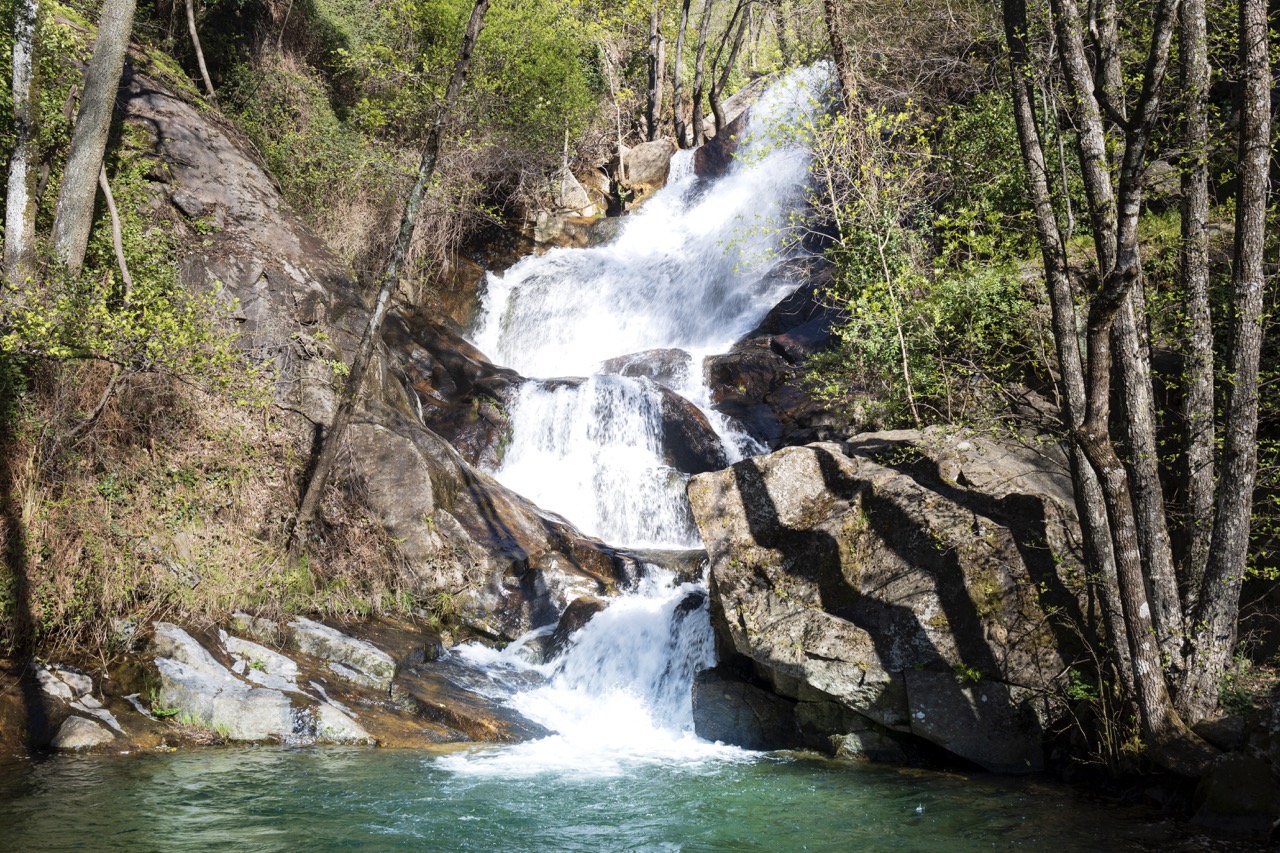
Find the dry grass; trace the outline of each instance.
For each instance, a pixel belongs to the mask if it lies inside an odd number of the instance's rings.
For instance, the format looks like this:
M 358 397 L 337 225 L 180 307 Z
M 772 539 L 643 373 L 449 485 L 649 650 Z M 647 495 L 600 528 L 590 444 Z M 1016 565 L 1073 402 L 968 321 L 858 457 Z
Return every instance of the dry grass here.
M 5 541 L 12 543 L 0 593 L 0 648 L 17 648 L 22 622 L 28 622 L 35 645 L 46 655 L 75 649 L 106 659 L 122 648 L 124 624 L 166 619 L 197 625 L 212 624 L 238 608 L 273 616 L 304 612 L 349 616 L 407 609 L 413 602 L 397 580 L 404 576 L 396 546 L 352 494 L 332 487 L 324 508 L 327 525 L 324 545 L 299 562 L 286 558 L 284 544 L 309 446 L 298 433 L 274 421 L 269 410 L 245 408 L 159 376 L 130 379 L 86 438 L 69 446 L 58 446 L 38 424 L 65 424 L 95 403 L 106 379 L 99 368 L 59 368 L 38 377 L 24 405 L 28 428 L 16 430 L 4 449 L 12 481 L 10 506 L 22 509 L 3 515 Z

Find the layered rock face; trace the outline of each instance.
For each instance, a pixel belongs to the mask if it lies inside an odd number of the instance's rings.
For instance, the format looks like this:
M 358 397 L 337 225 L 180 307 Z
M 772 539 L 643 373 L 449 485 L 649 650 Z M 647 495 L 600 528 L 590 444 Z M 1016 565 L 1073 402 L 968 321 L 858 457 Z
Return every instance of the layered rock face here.
M 584 594 L 597 594 L 634 578 L 637 561 L 579 533 L 562 520 L 545 514 L 476 469 L 500 442 L 504 423 L 500 402 L 523 378 L 493 365 L 443 325 L 416 314 L 392 315 L 366 384 L 364 408 L 351 429 L 348 479 L 363 485 L 373 512 L 405 551 L 409 586 L 425 596 L 441 589 L 478 589 L 464 613 L 478 630 L 509 640 L 535 626 L 554 622 L 570 601 Z M 155 170 L 154 212 L 190 230 L 192 251 L 183 261 L 183 281 L 197 291 L 221 285 L 246 351 L 277 369 L 275 399 L 302 445 L 331 421 L 336 402 L 333 362 L 349 362 L 369 313 L 363 295 L 349 268 L 290 211 L 247 141 L 215 115 L 198 110 L 155 81 L 129 71 L 119 98 L 125 120 L 148 128 L 163 168 Z M 464 453 L 460 453 L 428 427 L 441 429 Z
M 711 607 L 722 671 L 714 678 L 700 678 L 694 706 L 698 729 L 732 741 L 736 729 L 754 746 L 803 744 L 845 753 L 892 757 L 922 740 L 987 769 L 1005 772 L 1033 771 L 1043 767 L 1042 725 L 1054 711 L 1046 697 L 1065 668 L 1063 651 L 1078 644 L 1068 622 L 1084 625 L 1076 590 L 1064 588 L 1061 578 L 1081 577 L 1069 481 L 1064 462 L 1053 447 L 976 437 L 960 440 L 936 431 L 866 434 L 844 445 L 826 443 L 786 449 L 692 479 L 688 493 L 711 560 Z M 791 718 L 750 690 L 723 686 L 734 677 L 785 699 Z M 743 703 L 769 712 L 748 714 L 742 727 L 726 721 L 726 707 L 740 710 Z

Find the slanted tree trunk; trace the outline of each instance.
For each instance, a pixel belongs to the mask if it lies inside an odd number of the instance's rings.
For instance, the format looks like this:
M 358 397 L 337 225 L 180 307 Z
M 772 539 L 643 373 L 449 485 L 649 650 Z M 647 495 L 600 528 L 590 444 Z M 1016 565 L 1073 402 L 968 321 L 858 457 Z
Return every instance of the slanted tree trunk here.
M 301 501 L 291 547 L 295 550 L 305 542 L 315 518 L 341 442 L 351 421 L 391 298 L 399 282 L 401 270 L 418 220 L 423 195 L 435 171 L 446 119 L 461 91 L 484 20 L 491 0 L 477 0 L 469 19 L 455 66 L 425 143 L 417 179 L 406 202 L 396 242 L 393 247 L 375 304 L 355 355 L 331 425 L 325 433 L 314 471 Z
M 14 40 L 12 55 L 12 90 L 14 103 L 15 143 L 10 160 L 6 200 L 4 257 L 5 301 L 21 298 L 20 291 L 34 275 L 37 166 L 39 155 L 37 140 L 39 111 L 38 88 L 34 62 L 36 27 L 40 9 L 38 0 L 21 0 L 15 9 Z
M 706 141 L 703 111 L 705 57 L 713 4 L 714 0 L 705 0 L 702 16 L 699 25 L 698 43 L 695 63 L 692 102 L 692 126 L 693 132 L 692 147 L 699 146 Z
M 197 29 L 194 8 L 194 0 L 185 0 L 186 14 L 189 33 L 191 38 L 199 69 L 208 97 L 212 100 L 217 98 L 207 69 L 203 52 Z
M 712 65 L 713 71 L 719 64 L 720 56 L 732 32 L 733 38 L 728 57 L 717 76 L 713 73 L 712 85 L 709 94 L 709 99 L 713 112 L 717 134 L 722 132 L 727 123 L 720 97 L 728 83 L 742 45 L 749 21 L 750 0 L 739 0 L 735 13 L 718 47 Z
M 1194 650 L 1183 697 L 1191 719 L 1203 718 L 1217 706 L 1220 681 L 1234 648 L 1240 595 L 1246 564 L 1256 472 L 1256 439 L 1258 420 L 1258 375 L 1263 326 L 1264 254 L 1269 183 L 1271 71 L 1269 61 L 1268 3 L 1264 0 L 1239 0 L 1239 44 L 1243 82 L 1238 161 L 1229 376 L 1226 393 L 1221 468 L 1211 548 L 1195 618 Z
M 99 19 L 97 34 L 64 171 L 53 223 L 53 246 L 56 257 L 72 275 L 78 274 L 82 267 L 92 221 L 95 199 L 112 116 L 134 17 L 136 0 L 105 0 Z
M 677 38 L 673 68 L 672 97 L 674 131 L 678 146 L 683 149 L 689 147 L 683 100 L 683 53 L 691 0 L 683 0 Z
M 1180 280 L 1187 306 L 1187 362 L 1184 383 L 1183 417 L 1185 425 L 1186 505 L 1183 523 L 1184 551 L 1180 574 L 1188 608 L 1195 608 L 1208 559 L 1213 520 L 1215 431 L 1214 420 L 1214 356 L 1209 294 L 1209 250 L 1207 226 L 1209 207 L 1208 174 L 1208 119 L 1207 106 L 1210 70 L 1207 52 L 1206 0 L 1183 0 L 1180 10 L 1180 73 L 1184 115 L 1181 208 Z
M 647 117 L 647 137 L 650 142 L 656 140 L 660 134 L 661 115 L 663 95 L 663 81 L 665 66 L 665 42 L 660 30 L 662 4 L 660 0 L 655 0 L 651 15 L 651 21 L 649 45 L 649 84 Z

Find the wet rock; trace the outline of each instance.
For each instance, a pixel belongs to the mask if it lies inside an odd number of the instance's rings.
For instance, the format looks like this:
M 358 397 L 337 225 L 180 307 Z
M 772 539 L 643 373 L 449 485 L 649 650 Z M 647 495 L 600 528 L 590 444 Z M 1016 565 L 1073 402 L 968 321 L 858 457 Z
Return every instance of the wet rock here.
M 750 669 L 758 681 L 784 697 L 803 702 L 817 693 L 882 726 L 920 738 L 994 771 L 1019 772 L 1042 766 L 1040 734 L 1046 720 L 1059 712 L 1044 700 L 1063 668 L 1061 648 L 1074 653 L 1077 637 L 1048 616 L 1047 607 L 1079 621 L 1081 590 L 1061 585 L 1079 566 L 1070 483 L 1064 461 L 1054 448 L 976 437 L 961 439 L 936 431 L 868 434 L 843 446 L 826 443 L 787 449 L 692 479 L 688 492 L 711 562 L 711 613 L 721 659 Z M 811 719 L 804 735 L 812 740 L 847 733 Z M 939 475 L 947 462 L 954 467 L 954 484 Z
M 297 663 L 283 655 L 257 643 L 220 632 L 220 637 L 226 650 L 235 660 L 232 671 L 257 685 L 288 692 L 300 692 L 297 682 L 299 671 Z
M 693 474 L 721 469 L 728 464 L 728 457 L 720 439 L 701 410 L 684 398 L 659 386 L 662 396 L 662 410 L 663 446 L 667 462 L 682 473 Z
M 702 178 L 711 180 L 721 177 L 727 173 L 733 162 L 741 137 L 745 132 L 749 118 L 749 109 L 729 122 L 721 133 L 716 134 L 710 141 L 696 149 L 694 153 L 694 168 L 697 175 Z
M 90 748 L 110 743 L 114 740 L 114 736 L 99 723 L 81 716 L 70 716 L 61 725 L 51 744 L 53 748 L 61 750 L 76 750 Z
M 309 619 L 298 617 L 289 623 L 289 645 L 304 653 L 338 664 L 335 670 L 349 679 L 382 690 L 389 691 L 397 670 L 395 661 L 387 654 L 371 644 Z
M 1243 754 L 1233 753 L 1222 756 L 1201 780 L 1194 796 L 1194 822 L 1208 827 L 1240 833 L 1266 834 L 1280 815 L 1280 784 L 1268 763 L 1260 758 Z
M 551 660 L 558 656 L 566 649 L 573 634 L 580 630 L 598 613 L 606 608 L 606 602 L 598 598 L 592 596 L 575 599 L 563 613 L 555 629 L 546 642 L 543 654 L 545 660 Z
M 701 671 L 695 678 L 692 697 L 695 734 L 705 739 L 757 750 L 796 748 L 802 745 L 802 738 L 795 720 L 795 702 L 753 685 L 723 667 Z
M 601 366 L 601 372 L 637 378 L 647 378 L 657 384 L 672 388 L 682 387 L 687 380 L 692 361 L 690 354 L 681 349 L 654 349 L 609 359 Z

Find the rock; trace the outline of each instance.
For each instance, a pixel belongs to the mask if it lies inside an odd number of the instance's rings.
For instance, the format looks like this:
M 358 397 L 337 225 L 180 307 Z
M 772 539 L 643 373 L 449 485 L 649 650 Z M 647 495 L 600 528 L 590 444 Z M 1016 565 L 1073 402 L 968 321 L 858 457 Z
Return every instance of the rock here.
M 232 614 L 230 625 L 232 629 L 238 633 L 262 643 L 268 643 L 279 646 L 284 642 L 284 632 L 279 623 L 269 619 L 253 616 L 239 611 Z
M 314 735 L 321 740 L 338 743 L 362 743 L 371 744 L 375 741 L 366 730 L 349 715 L 332 703 L 323 702 L 315 708 Z
M 235 673 L 258 685 L 288 692 L 300 692 L 297 682 L 299 671 L 297 663 L 285 656 L 257 643 L 220 632 L 220 637 L 228 653 L 237 659 L 233 669 Z
M 70 686 L 57 677 L 53 672 L 43 667 L 35 666 L 35 677 L 42 693 L 52 698 L 70 702 L 76 697 Z
M 294 734 L 295 722 L 290 699 L 280 691 L 262 687 L 253 687 L 235 678 L 229 670 L 210 671 L 173 658 L 160 657 L 155 662 L 162 684 L 157 704 L 168 708 L 177 708 L 182 722 L 207 727 L 230 740 L 247 741 L 285 740 Z
M 566 211 L 572 211 L 581 216 L 590 216 L 597 212 L 590 196 L 584 187 L 570 171 L 563 169 L 552 178 L 552 197 L 557 210 Z
M 601 367 L 601 372 L 637 378 L 647 378 L 657 384 L 670 388 L 680 388 L 685 384 L 692 362 L 692 356 L 684 350 L 676 349 L 654 349 L 606 360 Z
M 674 140 L 665 138 L 653 141 L 641 143 L 632 148 L 625 150 L 623 157 L 625 168 L 625 184 L 631 188 L 640 188 L 651 191 L 660 188 L 665 185 L 669 172 L 671 159 L 678 149 Z
M 749 118 L 749 109 L 729 122 L 722 133 L 718 133 L 710 141 L 696 149 L 694 153 L 694 170 L 699 177 L 712 180 L 721 177 L 728 172 L 733 162 L 740 138 L 745 132 Z
M 548 661 L 558 656 L 565 650 L 572 635 L 581 629 L 598 613 L 605 609 L 607 605 L 604 601 L 593 596 L 585 596 L 574 600 L 564 611 L 554 631 L 548 639 L 543 652 L 544 659 Z
M 1280 815 L 1280 784 L 1268 763 L 1260 758 L 1238 753 L 1230 753 L 1219 758 L 1207 774 L 1201 779 L 1194 796 L 1193 822 L 1216 829 L 1243 833 L 1266 834 Z
M 723 668 L 702 670 L 695 678 L 692 697 L 695 734 L 705 739 L 757 750 L 797 748 L 802 745 L 801 734 L 795 720 L 795 703 L 751 684 Z
M 115 737 L 98 723 L 84 717 L 72 716 L 67 718 L 59 729 L 51 744 L 53 748 L 63 750 L 77 750 L 99 746 L 113 741 Z
M 721 440 L 700 409 L 683 397 L 657 385 L 662 394 L 662 409 L 663 446 L 667 462 L 682 473 L 693 474 L 721 469 L 728 464 L 728 458 Z
M 351 680 L 364 683 L 377 689 L 389 691 L 397 669 L 395 661 L 387 654 L 371 644 L 304 617 L 298 617 L 289 623 L 289 645 L 304 653 L 341 665 L 343 673 Z
M 1061 648 L 1072 654 L 1078 641 L 1073 631 L 1046 611 L 1081 624 L 1079 592 L 1063 587 L 1063 578 L 1083 577 L 1075 542 L 1074 508 L 1065 463 L 1056 448 L 974 436 L 961 452 L 954 437 L 936 430 L 860 435 L 846 447 L 827 443 L 790 448 L 691 479 L 689 490 L 694 515 L 707 546 L 711 567 L 711 614 L 721 660 L 747 669 L 782 697 L 803 702 L 819 696 L 894 731 L 908 733 L 989 769 L 1015 773 L 1043 766 L 1040 736 L 1046 719 L 1058 712 L 1045 701 L 1064 666 Z M 818 719 L 800 726 L 809 742 L 848 733 Z M 957 484 L 949 485 L 938 476 L 939 458 L 957 461 Z
M 152 645 L 153 650 L 157 656 L 172 658 L 196 670 L 219 676 L 223 673 L 230 675 L 226 668 L 218 661 L 197 641 L 183 629 L 171 623 L 157 622 L 154 626 Z
M 1238 715 L 1229 715 L 1202 720 L 1194 724 L 1192 728 L 1195 733 L 1210 744 L 1224 751 L 1238 750 L 1244 745 L 1247 728 L 1245 717 Z

